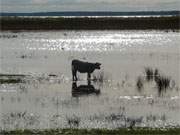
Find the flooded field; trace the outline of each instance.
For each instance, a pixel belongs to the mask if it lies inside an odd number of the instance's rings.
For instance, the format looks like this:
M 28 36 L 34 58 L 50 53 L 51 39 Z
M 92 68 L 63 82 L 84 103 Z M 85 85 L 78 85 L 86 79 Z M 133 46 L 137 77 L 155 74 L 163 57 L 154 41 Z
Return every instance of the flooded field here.
M 179 44 L 180 40 L 180 36 L 178 32 L 164 31 L 35 31 L 25 32 L 0 32 L 0 129 L 6 130 L 21 129 L 68 128 L 105 128 L 112 129 L 122 127 L 180 127 L 180 122 L 180 49 Z M 78 82 L 72 82 L 71 63 L 72 59 L 79 59 L 84 61 L 101 63 L 101 69 L 97 70 L 93 73 L 91 82 L 87 82 L 87 74 L 78 74 Z

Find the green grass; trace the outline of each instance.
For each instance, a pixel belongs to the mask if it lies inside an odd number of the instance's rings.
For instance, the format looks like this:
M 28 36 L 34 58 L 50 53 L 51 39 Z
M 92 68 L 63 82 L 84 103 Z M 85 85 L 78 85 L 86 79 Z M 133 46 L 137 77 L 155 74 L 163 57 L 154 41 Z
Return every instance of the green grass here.
M 40 130 L 23 130 L 5 131 L 1 131 L 0 133 L 4 135 L 39 135 L 180 135 L 180 128 L 161 129 L 157 128 L 156 129 L 148 128 L 135 128 L 133 129 L 121 128 L 119 129 L 110 130 L 106 129 L 58 129 Z

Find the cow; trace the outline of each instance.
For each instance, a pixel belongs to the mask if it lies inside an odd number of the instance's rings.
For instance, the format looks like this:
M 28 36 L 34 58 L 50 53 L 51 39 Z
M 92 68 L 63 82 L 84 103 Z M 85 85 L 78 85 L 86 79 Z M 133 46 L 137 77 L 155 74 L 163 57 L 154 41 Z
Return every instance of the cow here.
M 71 64 L 72 68 L 72 77 L 73 81 L 77 81 L 77 71 L 81 73 L 87 73 L 87 79 L 91 79 L 91 73 L 96 69 L 100 69 L 100 66 L 101 64 L 97 62 L 95 63 L 84 62 L 79 60 L 72 60 L 72 66 Z

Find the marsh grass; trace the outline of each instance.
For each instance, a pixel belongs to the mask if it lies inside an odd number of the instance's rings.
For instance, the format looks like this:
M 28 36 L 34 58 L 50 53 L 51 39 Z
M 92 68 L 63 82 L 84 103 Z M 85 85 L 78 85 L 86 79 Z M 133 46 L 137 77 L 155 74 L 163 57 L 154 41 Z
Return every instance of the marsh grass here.
M 137 79 L 136 84 L 136 86 L 139 92 L 141 92 L 144 87 L 144 82 L 143 78 L 139 76 Z
M 78 128 L 80 123 L 80 118 L 76 116 L 72 117 L 68 118 L 70 117 L 65 118 L 67 119 L 68 126 L 71 128 Z
M 19 36 L 15 35 L 8 35 L 2 34 L 4 35 L 0 35 L 0 38 L 9 38 L 7 39 L 13 38 L 17 38 Z
M 3 84 L 7 83 L 5 84 L 16 83 L 23 83 L 24 81 L 24 79 L 26 75 L 18 74 L 0 74 L 0 84 Z
M 169 78 L 165 76 L 158 76 L 158 78 L 157 76 L 155 80 L 156 84 L 156 85 L 158 89 L 158 91 L 160 95 L 164 92 L 166 92 L 167 89 L 170 88 L 170 78 Z
M 179 135 L 180 133 L 180 128 L 169 128 L 165 129 L 157 128 L 149 128 L 143 127 L 145 128 L 135 128 L 131 129 L 127 128 L 111 129 L 113 130 L 107 129 L 71 129 L 73 128 L 67 129 L 54 129 L 36 130 L 27 130 L 29 129 L 22 130 L 4 131 L 0 131 L 1 134 L 4 135 Z
M 171 89 L 175 87 L 175 81 L 171 80 L 170 77 L 164 75 L 159 73 L 159 71 L 156 67 L 156 69 L 154 69 L 150 67 L 146 67 L 145 70 L 145 79 L 141 76 L 138 77 L 136 81 L 136 86 L 139 92 L 141 92 L 144 86 L 145 82 L 149 82 L 154 81 L 158 91 L 159 95 L 159 96 L 163 94 L 164 91 L 165 93 L 167 89 L 171 88 Z
M 105 117 L 105 120 L 109 121 L 107 122 L 111 122 L 115 121 L 120 124 L 119 127 L 121 127 L 129 129 L 137 128 L 139 124 L 142 124 L 143 122 L 143 118 L 142 116 L 137 118 L 128 117 L 124 114 L 124 110 L 122 113 L 118 114 L 113 113 Z
M 98 82 L 103 83 L 105 78 L 105 76 L 104 71 L 100 71 L 102 72 L 98 72 L 97 74 L 93 74 L 92 79 L 94 82 Z
M 100 71 L 98 72 L 94 72 L 92 75 L 92 81 L 95 83 L 102 85 L 103 84 L 107 84 L 107 85 L 111 84 L 112 80 L 112 77 L 110 73 L 104 71 Z
M 0 77 L 26 77 L 26 75 L 20 74 L 0 74 Z
M 158 91 L 160 95 L 164 92 L 166 92 L 167 89 L 170 88 L 170 86 L 171 82 L 174 83 L 172 87 L 171 88 L 172 89 L 175 85 L 175 81 L 171 80 L 170 77 L 166 76 L 163 75 L 159 73 L 158 69 L 155 69 L 154 74 L 154 80 L 156 84 Z
M 29 84 L 34 83 L 32 84 L 41 83 L 47 83 L 45 82 L 52 83 L 61 83 L 61 82 L 63 78 L 59 77 L 58 75 L 52 74 L 45 74 L 34 76 L 35 75 L 31 75 L 15 74 L 0 74 L 0 84 L 3 84 L 7 83 L 5 84 L 18 83 L 24 83 Z
M 15 83 L 23 83 L 24 81 L 23 80 L 19 78 L 16 78 L 12 79 L 14 78 L 11 78 L 7 79 L 0 79 L 0 84 L 3 84 L 8 83 L 6 84 Z
M 110 114 L 110 115 L 105 117 L 105 120 L 112 121 L 116 121 L 121 120 L 121 121 L 125 120 L 125 115 L 123 114 L 115 114 L 114 113 Z
M 25 112 L 14 112 L 3 114 L 2 115 L 2 120 L 1 118 L 2 124 L 4 129 L 9 129 L 10 127 L 14 127 L 16 129 L 21 129 L 22 127 L 24 128 L 28 127 L 32 127 L 40 124 L 39 117 L 40 116 L 35 114 L 29 113 L 28 114 L 25 110 Z
M 158 115 L 151 115 L 153 114 L 146 116 L 146 121 L 151 121 L 155 122 L 156 121 L 160 121 L 165 122 L 167 119 L 166 115 L 164 114 L 160 116 Z
M 148 67 L 145 68 L 146 80 L 149 81 L 153 81 L 153 79 L 154 73 L 152 68 Z

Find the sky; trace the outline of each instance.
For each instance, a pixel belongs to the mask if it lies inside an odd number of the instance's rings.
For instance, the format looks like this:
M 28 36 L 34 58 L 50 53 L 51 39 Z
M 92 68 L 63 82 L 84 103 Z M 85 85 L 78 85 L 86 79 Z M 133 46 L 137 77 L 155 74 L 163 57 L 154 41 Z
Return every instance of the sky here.
M 179 10 L 180 8 L 180 0 L 0 0 L 0 11 L 3 12 L 45 12 L 64 11 L 154 11 Z

